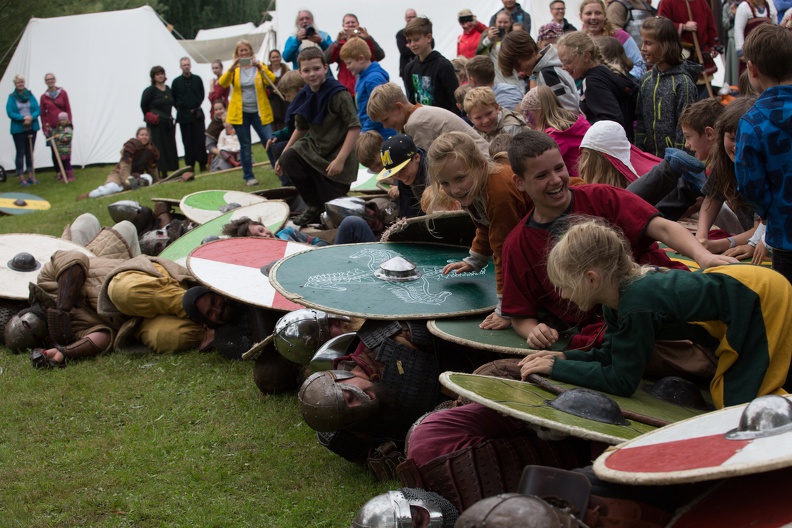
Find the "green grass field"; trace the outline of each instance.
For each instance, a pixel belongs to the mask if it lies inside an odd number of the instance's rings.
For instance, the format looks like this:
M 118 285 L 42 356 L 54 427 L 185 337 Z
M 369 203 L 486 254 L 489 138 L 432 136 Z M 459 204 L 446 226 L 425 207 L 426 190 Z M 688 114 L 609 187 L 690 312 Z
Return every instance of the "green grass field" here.
M 399 487 L 397 482 L 375 483 L 366 471 L 321 448 L 299 415 L 295 393 L 273 396 L 263 395 L 252 382 L 252 362 L 238 362 L 195 351 L 176 355 L 129 356 L 116 353 L 70 364 L 66 369 L 35 371 L 26 356 L 0 350 L 0 527 L 250 527 L 348 527 L 358 508 L 371 496 Z M 244 185 L 240 171 L 219 175 L 205 175 L 187 183 L 169 183 L 96 200 L 75 201 L 76 196 L 101 185 L 112 166 L 76 169 L 76 182 L 67 186 L 56 182 L 53 171 L 38 171 L 39 185 L 22 188 L 13 176 L 0 185 L 0 192 L 21 191 L 39 195 L 52 203 L 51 210 L 25 215 L 0 217 L 0 233 L 39 233 L 60 236 L 65 225 L 81 213 L 93 212 L 103 225 L 112 225 L 106 206 L 120 199 L 132 199 L 151 206 L 150 197 L 176 198 L 203 189 L 252 190 Z M 254 169 L 261 189 L 279 184 L 270 167 Z M 265 159 L 262 147 L 256 145 L 253 158 Z

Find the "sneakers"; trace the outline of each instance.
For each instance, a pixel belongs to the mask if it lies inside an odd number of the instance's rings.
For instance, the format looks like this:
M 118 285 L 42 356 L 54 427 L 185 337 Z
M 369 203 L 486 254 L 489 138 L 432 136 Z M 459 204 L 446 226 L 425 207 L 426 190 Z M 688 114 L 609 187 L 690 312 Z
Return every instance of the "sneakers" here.
M 314 222 L 318 220 L 322 211 L 323 211 L 323 207 L 319 206 L 308 206 L 302 214 L 292 221 L 296 226 L 303 226 Z
M 246 181 L 246 186 L 255 186 L 259 184 L 259 183 L 255 178 L 251 178 L 247 180 Z

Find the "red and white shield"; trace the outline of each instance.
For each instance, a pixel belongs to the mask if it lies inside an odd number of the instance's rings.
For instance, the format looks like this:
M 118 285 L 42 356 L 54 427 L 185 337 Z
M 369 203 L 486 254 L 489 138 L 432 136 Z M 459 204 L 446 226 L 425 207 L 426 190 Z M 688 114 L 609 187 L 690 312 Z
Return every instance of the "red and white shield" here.
M 187 259 L 187 267 L 198 280 L 207 286 L 232 298 L 252 305 L 286 311 L 300 309 L 304 307 L 287 299 L 271 286 L 268 277 L 261 272 L 261 268 L 288 255 L 312 249 L 309 245 L 275 239 L 255 238 L 231 238 L 204 244 L 193 251 Z
M 595 461 L 593 468 L 599 478 L 612 482 L 650 485 L 695 482 L 768 471 L 792 465 L 792 431 L 753 439 L 730 439 L 725 434 L 738 428 L 746 404 L 709 413 L 672 424 L 619 445 L 606 452 Z

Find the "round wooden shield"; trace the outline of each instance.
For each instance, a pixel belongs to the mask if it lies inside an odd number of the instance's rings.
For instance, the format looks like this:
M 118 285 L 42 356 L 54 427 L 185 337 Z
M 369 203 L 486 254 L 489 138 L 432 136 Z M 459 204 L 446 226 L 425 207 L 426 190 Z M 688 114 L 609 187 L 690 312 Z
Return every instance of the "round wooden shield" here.
M 505 354 L 528 355 L 539 351 L 528 347 L 525 338 L 520 336 L 511 328 L 500 330 L 481 329 L 480 325 L 486 317 L 473 317 L 431 320 L 427 323 L 427 327 L 432 334 L 442 339 L 471 348 Z M 549 350 L 564 351 L 568 342 L 568 339 L 559 339 Z
M 450 211 L 424 216 L 410 218 L 405 221 L 399 221 L 389 228 L 382 236 L 381 241 L 386 242 L 423 242 L 449 244 L 470 247 L 475 236 L 476 228 L 470 216 L 464 211 Z
M 668 526 L 672 528 L 699 528 L 709 526 L 723 528 L 778 528 L 792 525 L 792 510 L 789 506 L 790 483 L 792 479 L 792 467 L 761 474 L 735 477 L 715 485 L 704 494 L 685 507 L 680 508 L 676 516 Z
M 737 428 L 747 403 L 712 412 L 661 428 L 649 435 L 636 439 L 602 455 L 595 461 L 594 470 L 598 477 L 608 481 L 630 484 L 670 484 L 695 482 L 762 472 L 792 466 L 792 431 L 753 439 L 728 439 L 726 433 Z
M 236 203 L 245 206 L 265 201 L 264 198 L 249 193 L 237 191 L 211 190 L 207 190 L 190 194 L 181 199 L 179 206 L 186 217 L 194 222 L 202 224 L 207 222 L 224 214 L 220 209 L 225 206 L 231 203 Z
M 282 201 L 265 201 L 251 205 L 245 206 L 224 214 L 197 227 L 186 233 L 165 248 L 159 256 L 176 262 L 185 266 L 188 255 L 208 236 L 219 236 L 224 225 L 233 220 L 246 217 L 262 222 L 268 229 L 274 233 L 281 229 L 288 218 L 289 212 L 289 206 Z
M 344 315 L 374 319 L 431 319 L 481 313 L 491 311 L 497 303 L 494 269 L 491 263 L 479 272 L 442 275 L 442 268 L 449 263 L 459 261 L 468 256 L 468 248 L 435 244 L 368 243 L 330 246 L 319 248 L 314 251 L 290 256 L 279 262 L 270 272 L 270 279 L 276 289 L 289 299 L 306 306 Z M 419 275 L 418 279 L 402 282 L 391 282 L 377 277 L 381 264 L 398 256 L 414 264 Z
M 303 307 L 286 299 L 271 286 L 268 277 L 261 272 L 262 267 L 286 256 L 312 249 L 309 245 L 275 239 L 253 238 L 230 238 L 207 243 L 194 250 L 187 259 L 187 267 L 195 277 L 205 285 L 229 297 L 252 305 L 286 311 L 291 311 Z
M 151 201 L 156 203 L 160 202 L 165 203 L 172 205 L 179 206 L 181 200 L 176 198 L 169 198 L 153 197 L 149 199 L 151 200 Z
M 440 383 L 453 392 L 502 413 L 541 427 L 591 441 L 598 441 L 614 445 L 657 429 L 656 427 L 633 420 L 628 420 L 628 425 L 614 425 L 576 416 L 549 406 L 547 402 L 555 399 L 557 395 L 531 383 L 495 377 L 446 372 L 440 375 Z M 630 397 L 607 396 L 616 402 L 621 409 L 645 415 L 669 422 L 679 421 L 702 413 L 696 410 L 684 408 L 658 399 L 642 391 L 638 391 Z M 558 382 L 554 380 L 553 384 L 564 389 L 579 388 L 575 385 Z
M 157 184 L 167 183 L 175 181 L 182 179 L 181 178 L 186 172 L 194 170 L 194 167 L 182 167 L 171 173 L 165 178 L 160 179 Z
M 18 215 L 32 213 L 37 211 L 48 210 L 51 206 L 49 202 L 38 196 L 21 192 L 5 192 L 0 194 L 0 213 L 11 215 Z
M 377 174 L 370 171 L 360 164 L 356 181 L 351 184 L 350 191 L 366 194 L 379 194 L 383 192 L 383 189 L 378 186 Z
M 76 250 L 90 256 L 94 255 L 82 246 L 62 239 L 44 235 L 32 234 L 6 234 L 0 236 L 0 286 L 0 297 L 15 300 L 27 300 L 29 295 L 28 283 L 36 281 L 41 269 L 50 259 L 53 254 L 60 250 Z M 20 252 L 31 253 L 38 264 L 35 270 L 25 272 L 12 270 L 8 263 Z

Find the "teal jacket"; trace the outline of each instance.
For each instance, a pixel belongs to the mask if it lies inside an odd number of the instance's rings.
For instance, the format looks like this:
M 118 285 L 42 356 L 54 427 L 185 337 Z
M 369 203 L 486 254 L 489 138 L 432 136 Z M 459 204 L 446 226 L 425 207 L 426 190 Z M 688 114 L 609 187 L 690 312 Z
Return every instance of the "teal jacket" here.
M 6 108 L 7 114 L 11 122 L 11 134 L 26 132 L 23 124 L 23 117 L 19 112 L 16 99 L 13 92 L 8 97 Z M 35 131 L 39 130 L 40 107 L 35 97 L 31 93 L 30 98 L 30 103 L 32 122 L 32 130 Z

